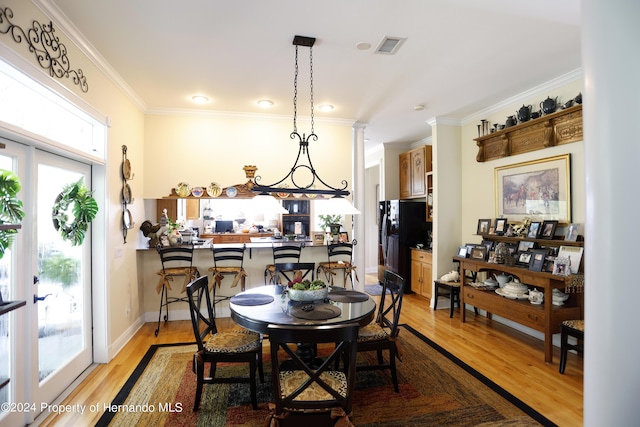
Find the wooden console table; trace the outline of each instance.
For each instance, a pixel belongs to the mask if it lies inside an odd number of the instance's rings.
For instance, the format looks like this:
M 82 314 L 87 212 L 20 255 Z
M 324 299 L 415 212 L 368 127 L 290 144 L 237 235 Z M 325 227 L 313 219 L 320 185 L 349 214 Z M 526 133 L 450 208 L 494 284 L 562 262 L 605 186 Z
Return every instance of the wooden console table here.
M 581 319 L 581 309 L 578 299 L 579 294 L 569 293 L 569 299 L 561 306 L 552 305 L 552 291 L 556 288 L 564 290 L 565 286 L 565 277 L 543 272 L 537 272 L 522 268 L 496 264 L 468 258 L 457 257 L 453 259 L 460 263 L 460 277 L 465 278 L 467 271 L 475 272 L 488 271 L 504 272 L 520 279 L 520 281 L 530 287 L 534 286 L 544 291 L 545 296 L 543 305 L 533 305 L 527 300 L 518 300 L 506 298 L 499 295 L 492 290 L 481 290 L 465 284 L 460 294 L 462 322 L 466 321 L 465 303 L 486 311 L 490 319 L 492 313 L 515 322 L 544 333 L 544 359 L 546 363 L 552 363 L 553 355 L 553 347 L 552 340 L 553 334 L 560 332 L 560 323 L 565 320 Z

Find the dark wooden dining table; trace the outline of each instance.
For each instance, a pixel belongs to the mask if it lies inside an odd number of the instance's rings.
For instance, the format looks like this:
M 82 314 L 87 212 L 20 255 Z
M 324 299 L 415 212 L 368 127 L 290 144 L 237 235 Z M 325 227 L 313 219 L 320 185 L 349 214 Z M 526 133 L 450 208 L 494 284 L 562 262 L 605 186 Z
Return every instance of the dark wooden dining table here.
M 275 284 L 250 288 L 230 299 L 231 318 L 238 324 L 250 330 L 261 333 L 266 333 L 268 325 L 273 324 L 294 327 L 304 325 L 328 325 L 355 322 L 363 326 L 371 322 L 373 318 L 376 306 L 375 301 L 369 296 L 363 293 L 355 291 L 346 291 L 342 288 L 330 288 L 328 301 L 308 303 L 302 303 L 290 300 L 285 291 L 284 296 Z M 303 315 L 298 309 L 312 304 L 318 312 L 325 308 L 333 308 L 335 317 L 314 319 L 297 317 L 296 312 Z M 255 297 L 255 305 L 240 305 L 243 304 L 250 304 L 251 297 Z M 353 295 L 353 302 L 344 302 L 350 299 L 350 295 Z M 268 302 L 269 297 L 273 297 L 272 301 Z M 340 313 L 335 315 L 338 308 Z M 333 307 L 324 306 L 329 305 Z

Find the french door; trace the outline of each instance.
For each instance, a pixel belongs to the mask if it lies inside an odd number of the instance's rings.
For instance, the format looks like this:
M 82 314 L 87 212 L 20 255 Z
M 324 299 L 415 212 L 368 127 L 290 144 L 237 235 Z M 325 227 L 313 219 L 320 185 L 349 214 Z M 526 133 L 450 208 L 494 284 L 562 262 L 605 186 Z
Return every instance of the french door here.
M 19 424 L 31 421 L 62 393 L 92 362 L 91 319 L 91 238 L 89 233 L 81 246 L 73 246 L 64 240 L 54 227 L 51 217 L 54 201 L 65 186 L 82 179 L 87 187 L 91 189 L 91 166 L 10 141 L 3 141 L 7 147 L 0 151 L 0 164 L 25 165 L 24 168 L 15 167 L 23 188 L 17 197 L 23 201 L 26 214 L 20 236 L 13 245 L 10 258 L 0 260 L 6 267 L 13 282 L 9 285 L 17 299 L 26 299 L 25 322 L 14 321 L 9 328 L 9 341 L 14 344 L 10 351 L 13 375 L 10 401 L 37 403 L 23 413 L 24 419 Z M 70 222 L 74 220 L 71 206 L 68 212 Z M 0 414 L 0 425 L 4 421 Z

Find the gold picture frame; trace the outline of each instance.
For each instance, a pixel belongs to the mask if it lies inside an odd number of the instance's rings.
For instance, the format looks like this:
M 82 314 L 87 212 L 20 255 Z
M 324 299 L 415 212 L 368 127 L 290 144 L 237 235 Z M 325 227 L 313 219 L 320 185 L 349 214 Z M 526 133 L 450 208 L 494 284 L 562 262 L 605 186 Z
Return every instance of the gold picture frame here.
M 533 216 L 542 220 L 556 220 L 561 224 L 567 224 L 571 222 L 571 183 L 570 154 L 557 156 L 495 168 L 495 203 L 496 217 L 508 217 L 511 222 L 521 222 L 524 218 Z
M 324 233 L 322 232 L 317 231 L 312 233 L 313 238 L 312 243 L 315 244 L 324 244 Z

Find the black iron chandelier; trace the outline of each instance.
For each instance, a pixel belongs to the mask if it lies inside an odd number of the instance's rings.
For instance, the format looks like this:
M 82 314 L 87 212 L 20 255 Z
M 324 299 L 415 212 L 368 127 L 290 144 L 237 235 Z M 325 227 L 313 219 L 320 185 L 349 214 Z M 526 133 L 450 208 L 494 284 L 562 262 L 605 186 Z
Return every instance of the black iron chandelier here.
M 310 157 L 309 140 L 317 141 L 319 137 L 315 134 L 314 126 L 313 69 L 313 62 L 312 49 L 315 42 L 315 38 L 296 35 L 292 41 L 295 48 L 295 66 L 293 107 L 294 105 L 293 128 L 289 138 L 299 140 L 299 150 L 294 164 L 285 177 L 270 185 L 259 185 L 260 176 L 255 177 L 253 191 L 259 193 L 258 197 L 265 196 L 270 198 L 269 194 L 286 192 L 286 193 L 306 195 L 310 197 L 321 196 L 329 197 L 332 202 L 344 206 L 338 210 L 347 213 L 354 214 L 359 213 L 349 201 L 343 198 L 351 193 L 347 190 L 348 184 L 346 180 L 341 181 L 342 187 L 338 188 L 331 186 L 318 176 Z M 311 115 L 311 129 L 308 135 L 299 133 L 297 127 L 298 62 L 298 46 L 309 47 L 310 69 L 310 93 Z M 289 181 L 294 187 L 288 185 Z M 318 189 L 320 185 L 324 187 Z

